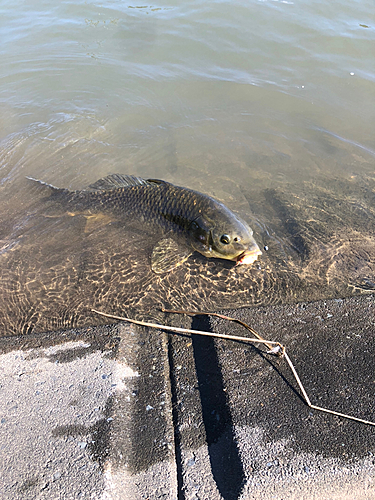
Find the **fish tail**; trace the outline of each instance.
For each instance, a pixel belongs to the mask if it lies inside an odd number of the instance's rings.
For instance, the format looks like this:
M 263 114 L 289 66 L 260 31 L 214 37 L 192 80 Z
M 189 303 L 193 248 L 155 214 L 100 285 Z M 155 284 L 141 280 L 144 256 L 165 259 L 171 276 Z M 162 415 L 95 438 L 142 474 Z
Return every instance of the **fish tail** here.
M 64 188 L 60 188 L 45 182 L 31 177 L 27 177 L 27 180 L 31 182 L 40 193 L 45 195 L 42 201 L 47 202 L 52 202 L 53 205 L 65 211 L 68 210 L 72 214 L 84 212 L 91 208 L 90 203 L 90 194 L 92 194 L 85 191 L 74 191 Z
M 27 176 L 26 178 L 33 183 L 34 187 L 35 186 L 45 193 L 46 193 L 47 197 L 52 198 L 58 198 L 65 195 L 66 197 L 66 195 L 71 192 L 67 189 L 63 188 L 59 188 L 57 187 L 40 180 L 30 177 Z

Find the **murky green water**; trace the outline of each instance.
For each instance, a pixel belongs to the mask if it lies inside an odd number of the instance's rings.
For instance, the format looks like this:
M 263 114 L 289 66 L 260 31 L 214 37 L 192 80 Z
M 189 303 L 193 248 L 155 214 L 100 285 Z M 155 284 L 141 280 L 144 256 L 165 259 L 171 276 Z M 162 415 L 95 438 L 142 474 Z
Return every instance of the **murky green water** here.
M 19 1 L 2 3 L 0 21 L 2 36 L 0 78 L 0 204 L 0 311 L 1 335 L 96 323 L 89 313 L 90 306 L 134 315 L 148 313 L 161 306 L 211 309 L 371 293 L 375 288 L 375 244 L 374 240 L 375 154 L 375 66 L 372 47 L 375 39 L 373 4 L 370 0 L 333 3 L 318 1 L 165 2 L 146 6 L 127 2 L 37 2 L 32 5 Z M 116 222 L 87 229 L 84 219 L 63 214 L 51 217 L 40 195 L 31 190 L 24 176 L 30 176 L 77 190 L 112 172 L 163 179 L 216 196 L 250 222 L 261 245 L 268 248 L 255 266 L 235 268 L 229 263 L 193 256 L 184 266 L 161 278 L 150 272 L 149 258 L 153 242 L 160 235 L 148 234 L 141 228 L 123 228 Z

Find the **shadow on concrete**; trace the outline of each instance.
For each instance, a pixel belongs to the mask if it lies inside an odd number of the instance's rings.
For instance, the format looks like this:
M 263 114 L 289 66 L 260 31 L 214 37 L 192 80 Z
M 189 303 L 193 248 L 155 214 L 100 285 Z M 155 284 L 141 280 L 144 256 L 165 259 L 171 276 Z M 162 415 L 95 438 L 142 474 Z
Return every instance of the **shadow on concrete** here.
M 216 348 L 214 339 L 209 337 L 203 337 L 194 334 L 192 337 L 194 356 L 202 407 L 203 421 L 205 429 L 213 477 L 220 493 L 225 500 L 235 500 L 239 497 L 244 483 L 245 475 L 233 428 L 233 423 Z M 192 323 L 192 329 L 211 331 L 209 320 L 206 316 L 196 316 Z

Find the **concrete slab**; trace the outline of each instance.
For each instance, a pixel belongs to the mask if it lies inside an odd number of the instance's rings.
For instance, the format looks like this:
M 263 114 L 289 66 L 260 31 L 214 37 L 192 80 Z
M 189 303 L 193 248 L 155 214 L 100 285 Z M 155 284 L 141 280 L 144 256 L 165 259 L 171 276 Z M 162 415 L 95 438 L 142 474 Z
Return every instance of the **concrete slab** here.
M 0 497 L 6 499 L 86 498 L 102 500 L 131 499 L 190 499 L 231 500 L 270 499 L 369 500 L 375 498 L 375 428 L 312 410 L 305 405 L 290 371 L 283 360 L 264 354 L 260 348 L 244 343 L 194 336 L 171 335 L 158 331 L 120 323 L 110 326 L 1 339 L 0 471 L 3 487 Z M 283 342 L 314 404 L 375 421 L 374 367 L 375 296 L 366 296 L 292 305 L 242 309 L 225 312 L 247 322 L 266 338 Z M 247 335 L 240 326 L 216 318 L 169 315 L 163 319 L 170 324 L 231 334 Z
M 191 342 L 190 361 L 196 368 L 196 380 L 188 365 L 176 373 L 175 391 L 177 400 L 178 444 L 181 450 L 181 498 L 240 499 L 375 499 L 375 428 L 312 410 L 303 401 L 290 371 L 283 360 L 265 355 L 256 348 L 242 343 L 193 336 L 193 340 L 173 337 L 174 351 L 182 363 L 182 352 L 187 353 Z M 374 366 L 375 301 L 373 296 L 355 299 L 231 311 L 225 312 L 254 326 L 265 338 L 282 342 L 287 348 L 313 404 L 375 421 Z M 193 327 L 229 334 L 246 335 L 243 328 L 215 318 L 198 317 L 193 321 Z
M 90 498 L 89 493 L 95 495 L 103 489 L 103 477 L 97 461 L 91 459 L 96 449 L 94 438 L 95 431 L 107 421 L 106 408 L 107 395 L 110 391 L 111 381 L 107 376 L 111 369 L 107 361 L 98 353 L 92 353 L 83 359 L 79 359 L 66 363 L 58 361 L 59 356 L 75 349 L 83 350 L 88 347 L 86 343 L 78 341 L 40 350 L 13 351 L 0 357 L 1 383 L 1 421 L 0 431 L 2 492 L 1 498 L 11 499 L 48 498 L 62 496 L 66 498 Z
M 169 368 L 165 333 L 137 331 L 129 325 L 117 326 L 78 330 L 18 339 L 2 339 L 3 353 L 0 357 L 1 384 L 0 393 L 2 403 L 0 411 L 0 475 L 2 479 L 1 499 L 100 499 L 177 498 L 177 480 L 169 384 Z M 50 342 L 57 345 L 47 347 Z

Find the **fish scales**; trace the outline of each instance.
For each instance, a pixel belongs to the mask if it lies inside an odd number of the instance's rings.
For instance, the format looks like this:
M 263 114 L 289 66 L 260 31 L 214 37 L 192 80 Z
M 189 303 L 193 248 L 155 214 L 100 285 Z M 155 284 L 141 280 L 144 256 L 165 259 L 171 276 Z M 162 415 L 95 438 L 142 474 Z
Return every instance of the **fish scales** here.
M 118 188 L 108 192 L 98 191 L 93 192 L 87 191 L 80 191 L 72 192 L 68 198 L 73 210 L 89 211 L 90 213 L 107 212 L 122 217 L 133 215 L 149 223 L 157 223 L 165 229 L 185 230 L 190 226 L 191 222 L 200 217 L 202 211 L 208 218 L 218 212 L 227 212 L 226 206 L 206 195 L 184 188 L 177 187 L 170 184 L 162 185 L 156 184 L 151 186 L 132 186 Z

